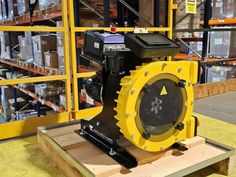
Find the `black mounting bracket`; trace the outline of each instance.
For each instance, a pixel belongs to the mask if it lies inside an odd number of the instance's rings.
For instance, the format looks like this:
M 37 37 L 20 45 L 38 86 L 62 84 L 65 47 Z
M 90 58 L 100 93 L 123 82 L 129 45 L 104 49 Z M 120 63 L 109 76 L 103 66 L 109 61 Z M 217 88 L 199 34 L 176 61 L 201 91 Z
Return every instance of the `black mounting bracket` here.
M 132 168 L 136 167 L 138 163 L 137 162 L 136 158 L 133 156 L 126 150 L 120 146 L 115 142 L 112 142 L 112 140 L 109 140 L 104 134 L 104 138 L 101 137 L 103 137 L 100 132 L 97 131 L 90 126 L 85 126 L 87 127 L 84 127 L 80 130 L 74 131 L 78 134 L 93 144 L 100 149 L 114 160 L 116 161 L 123 166 L 129 169 Z

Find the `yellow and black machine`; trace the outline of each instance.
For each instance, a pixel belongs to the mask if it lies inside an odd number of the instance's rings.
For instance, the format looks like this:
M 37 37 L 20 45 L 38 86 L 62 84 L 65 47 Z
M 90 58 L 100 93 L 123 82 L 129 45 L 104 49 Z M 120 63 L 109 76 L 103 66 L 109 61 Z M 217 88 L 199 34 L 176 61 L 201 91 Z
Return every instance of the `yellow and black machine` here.
M 189 61 L 166 61 L 166 58 L 177 54 L 179 47 L 175 42 L 160 34 L 156 33 L 138 34 L 132 33 L 128 33 L 124 35 L 104 32 L 105 31 L 87 31 L 85 34 L 85 43 L 81 57 L 82 64 L 97 69 L 97 76 L 84 81 L 84 87 L 88 95 L 96 101 L 103 104 L 103 111 L 97 116 L 90 120 L 82 120 L 79 134 L 94 144 L 125 167 L 130 168 L 137 166 L 137 161 L 120 143 L 124 137 L 133 144 L 144 151 L 153 152 L 162 151 L 172 146 L 178 147 L 178 142 L 196 136 L 197 130 L 197 119 L 193 115 L 194 95 L 192 86 L 198 82 L 198 63 Z

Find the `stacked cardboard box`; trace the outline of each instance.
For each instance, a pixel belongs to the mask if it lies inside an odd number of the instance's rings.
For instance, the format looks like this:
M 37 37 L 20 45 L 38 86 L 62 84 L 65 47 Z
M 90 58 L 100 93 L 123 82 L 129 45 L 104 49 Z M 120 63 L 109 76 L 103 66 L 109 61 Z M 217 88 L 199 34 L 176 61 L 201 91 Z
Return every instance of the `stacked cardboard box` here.
M 219 19 L 232 18 L 236 17 L 236 2 L 233 0 L 213 0 L 212 13 L 212 19 Z
M 17 3 L 18 13 L 20 16 L 28 12 L 29 10 L 30 0 L 17 0 Z
M 65 71 L 64 70 L 64 37 L 63 33 L 59 32 L 57 34 L 57 46 L 58 62 L 58 66 L 61 72 Z M 61 27 L 63 26 L 62 21 L 57 21 L 57 27 Z
M 207 82 L 217 82 L 226 80 L 236 78 L 236 67 L 234 66 L 231 67 L 227 66 L 213 66 L 207 69 Z
M 8 37 L 6 32 L 0 32 L 0 36 L 1 48 L 1 58 L 8 59 L 10 59 L 10 49 L 9 44 Z
M 57 69 L 59 67 L 58 60 L 58 56 L 56 51 L 49 51 L 44 53 L 45 65 L 46 68 L 53 68 Z
M 199 54 L 202 55 L 202 42 L 190 42 L 189 45 L 191 48 Z M 187 50 L 187 54 L 191 55 L 194 53 L 190 50 Z
M 1 52 L 0 56 L 1 58 L 10 59 L 10 49 L 9 42 L 8 33 L 6 32 L 0 32 L 0 36 L 1 48 Z M 11 46 L 14 47 L 18 45 L 18 36 L 22 33 L 16 32 L 12 32 L 11 35 Z M 13 53 L 13 57 L 16 57 L 16 53 L 14 51 Z
M 36 110 L 30 109 L 32 110 L 27 110 L 17 111 L 16 114 L 16 119 L 19 120 L 24 120 L 30 118 L 39 116 L 38 115 L 38 114 Z
M 11 87 L 7 86 L 1 86 L 1 98 L 2 114 L 3 118 L 7 120 L 11 118 L 11 115 L 10 106 L 8 102 L 9 99 L 12 99 L 13 95 L 12 97 L 13 93 L 12 95 L 13 92 Z
M 51 6 L 57 4 L 58 4 L 62 1 L 60 0 L 40 0 L 38 1 L 39 5 L 39 9 L 42 10 L 46 9 Z
M 211 32 L 210 37 L 210 41 L 209 39 L 210 45 L 209 55 L 213 57 L 220 58 L 229 58 L 236 57 L 236 49 L 235 51 L 236 45 L 236 31 L 222 31 L 218 32 L 214 31 L 215 32 Z M 224 28 L 226 28 L 225 26 Z
M 17 11 L 17 0 L 8 0 L 7 3 L 7 20 L 10 21 L 8 20 L 13 20 L 13 17 L 17 16 L 18 12 Z
M 18 37 L 19 39 L 20 54 L 20 58 L 28 62 L 33 62 L 33 48 L 32 37 L 32 33 L 30 32 L 25 32 L 25 36 L 24 37 L 20 36 Z
M 65 88 L 63 87 L 57 87 L 54 85 L 52 85 L 48 83 L 42 83 L 40 84 L 36 84 L 34 85 L 35 89 L 35 94 L 39 95 L 39 96 L 44 98 L 58 96 L 61 94 L 65 93 Z
M 68 107 L 66 105 L 66 96 L 67 95 L 63 94 L 61 95 L 60 96 L 60 105 L 64 107 L 64 108 Z M 73 108 L 74 104 L 73 97 L 71 97 L 71 105 Z
M 197 13 L 195 14 L 186 14 L 185 11 L 185 5 L 186 5 L 184 0 L 176 0 L 176 2 L 178 6 L 176 14 L 176 29 L 198 29 L 200 28 L 201 12 L 200 8 L 197 9 Z M 176 36 L 180 38 L 185 37 L 200 37 L 201 35 L 201 33 L 197 32 L 191 33 L 193 34 L 186 32 L 182 32 L 184 33 L 177 33 L 177 35 Z M 196 1 L 198 2 L 199 5 L 200 3 L 200 1 Z
M 154 21 L 154 0 L 139 0 L 139 4 L 146 4 L 144 5 L 140 5 L 139 10 L 140 14 L 142 14 L 152 25 Z M 161 14 L 160 21 L 160 25 L 164 27 L 165 25 L 166 27 L 165 20 L 166 22 L 165 13 L 167 12 L 165 7 L 167 2 L 166 0 L 160 0 L 160 4 L 161 8 L 160 9 L 161 11 L 160 16 Z M 151 26 L 147 24 L 147 23 L 140 19 L 138 23 L 138 25 L 144 27 L 149 26 Z
M 1 0 L 2 8 L 2 21 L 6 21 L 7 19 L 7 11 L 6 8 L 7 10 L 7 5 L 5 0 Z
M 0 0 L 0 24 L 3 20 L 3 16 L 2 7 L 2 1 Z
M 57 48 L 56 36 L 52 34 L 44 34 L 40 35 L 37 35 L 32 37 L 33 44 L 34 62 L 35 65 L 40 67 L 44 67 L 45 65 L 44 61 L 45 61 L 44 57 L 44 53 L 48 51 L 55 51 Z

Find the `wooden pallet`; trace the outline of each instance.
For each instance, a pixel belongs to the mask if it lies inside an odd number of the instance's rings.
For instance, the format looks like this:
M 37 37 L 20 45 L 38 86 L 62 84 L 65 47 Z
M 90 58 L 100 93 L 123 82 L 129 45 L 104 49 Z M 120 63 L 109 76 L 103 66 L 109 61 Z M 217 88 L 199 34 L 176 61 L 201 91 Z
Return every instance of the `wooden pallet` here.
M 158 153 L 149 153 L 141 150 L 126 142 L 126 149 L 138 159 L 138 167 L 128 170 L 123 167 L 100 150 L 75 133 L 73 132 L 80 128 L 80 123 L 75 124 L 64 124 L 51 127 L 42 127 L 38 129 L 38 143 L 40 148 L 59 169 L 68 177 L 90 176 L 103 177 L 116 177 L 120 176 L 129 177 L 147 177 L 155 176 L 159 177 L 164 176 L 171 176 L 175 177 L 182 176 L 192 173 L 198 170 L 212 165 L 218 172 L 228 175 L 232 173 L 233 165 L 233 160 L 234 150 L 231 148 L 207 141 L 204 138 L 198 137 L 181 142 L 181 143 L 190 149 L 184 152 L 173 149 L 169 149 Z
M 236 79 L 230 79 L 232 80 L 228 80 L 219 82 L 211 83 L 201 84 L 194 86 L 194 89 L 195 99 L 199 99 L 204 98 L 211 96 L 222 94 L 234 91 L 236 91 Z

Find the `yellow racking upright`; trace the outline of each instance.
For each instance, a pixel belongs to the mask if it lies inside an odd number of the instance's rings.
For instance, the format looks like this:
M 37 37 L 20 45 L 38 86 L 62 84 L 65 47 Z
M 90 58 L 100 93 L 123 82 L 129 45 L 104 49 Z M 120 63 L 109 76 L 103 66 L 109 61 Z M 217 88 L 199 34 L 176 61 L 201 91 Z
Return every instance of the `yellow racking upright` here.
M 28 134 L 35 133 L 37 129 L 37 127 L 45 125 L 53 124 L 62 122 L 66 122 L 70 121 L 71 117 L 71 77 L 70 73 L 69 50 L 69 34 L 68 15 L 67 0 L 62 0 L 62 15 L 63 27 L 50 27 L 42 26 L 44 27 L 36 26 L 0 26 L 0 31 L 9 32 L 31 32 L 60 32 L 64 33 L 64 38 L 65 72 L 63 75 L 47 76 L 38 77 L 34 77 L 22 79 L 0 80 L 0 86 L 6 85 L 10 85 L 26 83 L 33 83 L 62 80 L 65 81 L 66 97 L 67 108 L 64 112 L 40 118 L 30 118 L 26 120 L 23 120 L 1 124 L 0 125 L 0 140 L 11 138 Z
M 80 73 L 78 70 L 76 54 L 76 40 L 75 42 L 76 33 L 82 33 L 86 31 L 87 30 L 98 30 L 111 31 L 111 28 L 107 27 L 95 27 L 97 28 L 91 27 L 75 27 L 74 18 L 74 6 L 73 1 L 69 1 L 69 11 L 71 39 L 71 60 L 72 68 L 73 80 L 72 78 L 73 84 L 73 92 L 74 108 L 72 111 L 73 115 L 72 113 L 74 119 L 81 119 L 91 117 L 93 117 L 100 113 L 102 109 L 102 107 L 98 107 L 81 110 L 79 107 L 79 98 L 78 83 L 78 79 L 84 78 L 88 78 L 96 74 L 96 73 L 92 72 Z M 153 27 L 147 28 L 145 29 L 149 32 L 167 32 L 167 36 L 171 39 L 172 39 L 173 31 L 173 10 L 177 8 L 177 7 L 173 2 L 173 0 L 168 0 L 168 26 L 166 27 Z M 119 27 L 121 28 L 116 28 L 116 32 L 134 32 L 135 28 L 133 27 Z M 168 58 L 169 61 L 172 58 Z
M 0 80 L 0 86 L 7 85 L 11 85 L 25 83 L 32 83 L 52 81 L 63 80 L 65 81 L 66 93 L 66 98 L 67 108 L 65 112 L 60 113 L 40 118 L 30 118 L 26 120 L 22 120 L 14 122 L 4 123 L 6 124 L 0 124 L 0 140 L 16 137 L 33 133 L 35 133 L 38 127 L 40 126 L 59 123 L 91 117 L 95 116 L 102 111 L 102 106 L 98 107 L 81 110 L 79 107 L 79 98 L 78 83 L 78 79 L 83 78 L 88 78 L 95 75 L 95 72 L 90 72 L 82 73 L 78 72 L 77 60 L 76 55 L 76 33 L 82 33 L 88 30 L 100 30 L 111 31 L 111 28 L 107 27 L 106 28 L 102 27 L 98 28 L 88 27 L 75 27 L 74 18 L 74 5 L 72 0 L 62 0 L 62 13 L 63 27 L 59 27 L 21 26 L 0 26 L 0 31 L 13 32 L 23 31 L 40 32 L 60 32 L 64 33 L 64 41 L 65 63 L 65 74 L 63 75 L 50 76 L 34 77 L 24 79 L 4 80 Z M 173 10 L 177 8 L 175 4 L 173 4 L 173 0 L 168 0 L 168 27 L 155 27 L 145 28 L 149 32 L 167 32 L 169 38 L 172 39 L 173 29 Z M 129 27 L 123 27 L 119 28 L 115 28 L 117 32 L 132 32 L 137 28 Z M 72 92 L 74 105 L 72 109 L 71 100 L 71 90 Z M 72 73 L 70 72 L 72 68 Z

